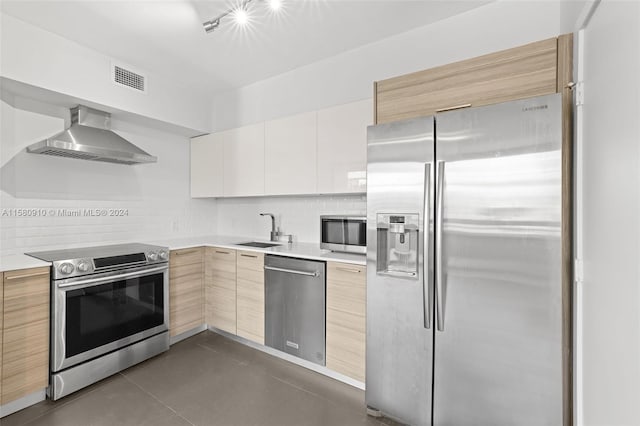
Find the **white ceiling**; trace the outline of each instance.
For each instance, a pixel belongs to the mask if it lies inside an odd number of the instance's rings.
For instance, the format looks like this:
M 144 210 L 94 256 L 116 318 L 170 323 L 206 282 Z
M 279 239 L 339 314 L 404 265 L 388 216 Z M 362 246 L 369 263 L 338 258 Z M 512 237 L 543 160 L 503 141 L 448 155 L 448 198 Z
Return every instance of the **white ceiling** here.
M 216 16 L 232 4 L 228 1 L 156 0 L 119 1 L 113 0 L 40 1 L 1 0 L 2 12 L 74 41 L 147 72 L 181 80 L 182 85 L 212 92 L 226 90 L 255 82 L 381 39 L 461 13 L 490 2 L 486 0 L 459 1 L 410 0 L 285 0 L 280 14 L 274 16 L 262 0 L 253 0 L 250 7 L 253 17 L 249 28 L 239 28 L 229 16 L 214 33 L 206 34 L 201 23 Z

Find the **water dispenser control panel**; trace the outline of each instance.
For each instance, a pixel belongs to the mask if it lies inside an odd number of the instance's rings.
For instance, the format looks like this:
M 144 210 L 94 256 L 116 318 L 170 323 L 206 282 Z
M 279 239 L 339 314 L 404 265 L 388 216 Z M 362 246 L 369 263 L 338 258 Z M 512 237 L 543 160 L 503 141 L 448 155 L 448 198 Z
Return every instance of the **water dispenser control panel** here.
M 377 215 L 377 274 L 408 278 L 417 278 L 418 274 L 418 247 L 419 215 L 416 213 L 405 214 L 389 213 L 381 213 Z

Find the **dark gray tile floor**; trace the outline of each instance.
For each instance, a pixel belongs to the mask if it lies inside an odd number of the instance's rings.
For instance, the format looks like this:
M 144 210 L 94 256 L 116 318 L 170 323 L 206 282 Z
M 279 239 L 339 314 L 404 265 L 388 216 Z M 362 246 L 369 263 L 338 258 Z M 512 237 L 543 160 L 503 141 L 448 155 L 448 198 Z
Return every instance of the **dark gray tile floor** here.
M 30 425 L 66 426 L 137 425 L 161 426 L 178 425 L 219 425 L 223 426 L 274 425 L 310 426 L 317 425 L 379 425 L 393 423 L 382 419 L 374 419 L 366 415 L 363 391 L 207 331 L 172 346 L 168 352 L 131 368 L 56 402 L 45 401 L 0 420 L 2 426 Z

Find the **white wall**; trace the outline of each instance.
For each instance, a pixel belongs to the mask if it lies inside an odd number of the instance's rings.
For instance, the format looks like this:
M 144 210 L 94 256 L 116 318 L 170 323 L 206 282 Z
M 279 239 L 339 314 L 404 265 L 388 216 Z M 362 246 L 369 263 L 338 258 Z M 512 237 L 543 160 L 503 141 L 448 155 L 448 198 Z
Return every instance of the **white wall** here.
M 261 217 L 258 213 L 273 213 L 276 217 L 276 225 L 286 234 L 292 234 L 295 242 L 305 242 L 318 243 L 320 239 L 320 229 L 319 216 L 323 214 L 341 214 L 366 215 L 366 197 L 362 195 L 342 195 L 340 196 L 277 197 L 235 198 L 217 200 L 218 212 L 217 230 L 219 234 L 242 236 L 253 238 L 268 239 L 271 228 L 271 221 L 269 217 Z
M 191 200 L 189 194 L 189 142 L 187 138 L 115 120 L 112 127 L 118 133 L 151 154 L 158 156 L 158 163 L 132 166 L 87 161 L 26 153 L 23 148 L 64 129 L 64 120 L 55 116 L 42 114 L 14 107 L 3 101 L 1 105 L 0 180 L 0 256 L 28 251 L 121 242 L 146 241 L 191 235 L 208 235 L 216 232 L 216 204 L 214 200 Z M 120 217 L 64 217 L 57 209 L 126 209 L 128 215 Z M 41 217 L 16 217 L 11 215 L 17 209 L 39 209 Z M 20 105 L 21 101 L 17 98 L 13 104 Z
M 72 97 L 84 100 L 107 107 L 129 112 L 195 130 L 194 134 L 209 131 L 211 105 L 209 96 L 181 86 L 179 78 L 170 80 L 151 70 L 140 70 L 147 75 L 148 92 L 144 94 L 111 83 L 110 70 L 112 58 L 74 42 L 5 14 L 0 14 L 0 34 L 1 48 L 0 75 L 5 78 Z
M 582 285 L 583 349 L 583 421 L 587 426 L 625 426 L 640 425 L 640 93 L 638 81 L 640 74 L 640 4 L 636 2 L 605 1 L 599 5 L 585 30 L 584 51 L 584 75 L 585 93 L 582 156 L 583 237 L 584 281 Z
M 213 131 L 221 130 L 279 117 L 369 98 L 373 92 L 373 82 L 384 79 L 505 49 L 571 32 L 576 18 L 583 2 L 535 1 L 497 1 L 451 18 L 406 32 L 238 89 L 217 95 L 213 100 Z

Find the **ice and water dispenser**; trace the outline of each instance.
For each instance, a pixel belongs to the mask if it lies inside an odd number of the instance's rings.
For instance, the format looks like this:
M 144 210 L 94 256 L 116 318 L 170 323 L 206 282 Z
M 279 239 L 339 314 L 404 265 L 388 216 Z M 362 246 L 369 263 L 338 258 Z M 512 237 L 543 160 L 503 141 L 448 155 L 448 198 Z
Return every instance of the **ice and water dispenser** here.
M 377 274 L 409 278 L 418 276 L 418 246 L 419 214 L 377 214 Z

